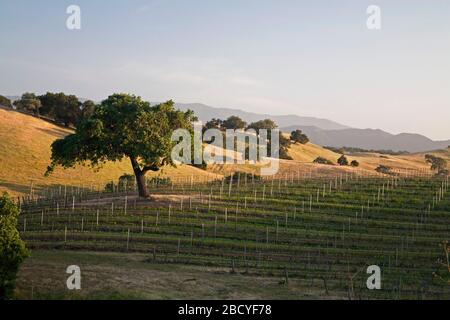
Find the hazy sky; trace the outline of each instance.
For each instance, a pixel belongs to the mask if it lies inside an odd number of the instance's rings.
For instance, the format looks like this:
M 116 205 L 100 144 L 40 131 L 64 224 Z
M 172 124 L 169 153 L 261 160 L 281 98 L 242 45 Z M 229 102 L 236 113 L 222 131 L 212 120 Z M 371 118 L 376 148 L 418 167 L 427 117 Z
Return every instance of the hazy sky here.
M 248 111 L 325 117 L 358 128 L 380 128 L 394 133 L 407 132 L 422 133 L 434 139 L 450 139 L 450 1 L 446 0 L 370 0 L 339 1 L 261 0 L 133 0 L 77 0 L 65 1 L 43 0 L 0 0 L 0 94 L 15 95 L 29 90 L 36 93 L 62 91 L 97 100 L 103 99 L 113 92 L 126 92 L 138 94 L 151 101 L 173 99 L 178 102 L 200 102 L 214 106 L 238 108 Z M 71 31 L 66 28 L 66 7 L 74 3 L 81 7 L 81 30 Z M 373 3 L 381 8 L 382 28 L 378 31 L 368 30 L 366 9 Z

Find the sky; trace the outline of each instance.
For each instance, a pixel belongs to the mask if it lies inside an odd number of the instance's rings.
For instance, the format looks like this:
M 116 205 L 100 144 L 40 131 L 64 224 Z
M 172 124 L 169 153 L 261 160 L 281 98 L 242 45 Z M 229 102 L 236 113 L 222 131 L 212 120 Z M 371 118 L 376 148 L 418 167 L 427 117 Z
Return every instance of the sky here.
M 99 101 L 116 92 L 134 93 L 149 101 L 173 100 L 184 103 L 198 102 L 217 107 L 235 108 L 252 112 L 276 114 L 293 114 L 326 118 L 357 128 L 379 128 L 392 133 L 410 132 L 423 134 L 435 140 L 450 139 L 450 0 L 326 0 L 305 1 L 293 0 L 60 0 L 0 0 L 0 95 L 18 95 L 24 92 L 63 92 Z M 74 4 L 81 8 L 81 30 L 70 30 L 66 27 L 67 7 Z M 381 30 L 368 30 L 366 23 L 369 16 L 366 11 L 369 5 L 377 5 L 381 11 Z

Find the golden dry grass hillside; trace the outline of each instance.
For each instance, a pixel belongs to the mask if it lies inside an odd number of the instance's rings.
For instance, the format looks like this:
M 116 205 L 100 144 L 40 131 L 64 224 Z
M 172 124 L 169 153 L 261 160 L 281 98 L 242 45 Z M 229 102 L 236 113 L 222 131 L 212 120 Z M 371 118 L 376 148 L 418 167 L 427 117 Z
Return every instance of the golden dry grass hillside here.
M 132 173 L 131 166 L 127 161 L 105 164 L 98 172 L 87 166 L 78 166 L 72 169 L 64 170 L 58 167 L 53 174 L 48 177 L 43 176 L 50 161 L 51 151 L 50 146 L 53 141 L 71 133 L 71 131 L 37 118 L 14 111 L 0 108 L 0 192 L 6 191 L 13 196 L 28 194 L 32 183 L 35 190 L 49 185 L 67 185 L 103 187 L 108 182 L 112 180 L 116 181 L 123 173 Z M 147 174 L 151 175 L 171 176 L 174 181 L 179 177 L 193 176 L 197 179 L 212 177 L 214 174 L 189 166 L 179 166 L 175 168 L 171 167 L 163 168 L 161 172 Z
M 407 171 L 419 170 L 420 171 L 429 172 L 430 165 L 425 162 L 425 154 L 432 154 L 443 158 L 450 162 L 450 149 L 442 150 L 423 153 L 419 153 L 403 155 L 390 155 L 375 153 L 366 153 L 348 154 L 346 156 L 349 161 L 355 160 L 359 162 L 359 170 L 366 170 L 372 172 L 380 165 L 388 166 L 402 174 L 406 174 Z M 323 157 L 335 163 L 341 155 L 332 151 L 311 143 L 304 144 L 306 145 L 297 144 L 293 144 L 290 149 L 289 154 L 295 161 L 302 163 L 310 163 L 319 156 Z
M 6 191 L 14 196 L 29 194 L 31 184 L 35 190 L 54 185 L 93 186 L 99 189 L 112 180 L 116 181 L 123 173 L 132 173 L 130 164 L 126 161 L 105 164 L 100 170 L 94 170 L 87 166 L 78 166 L 72 169 L 64 170 L 58 167 L 51 176 L 45 178 L 44 174 L 49 163 L 51 154 L 50 147 L 53 141 L 71 133 L 71 131 L 40 119 L 11 110 L 0 108 L 0 192 Z M 289 153 L 293 160 L 280 160 L 279 176 L 285 176 L 295 174 L 306 176 L 312 172 L 322 174 L 333 174 L 347 172 L 373 174 L 375 168 L 381 164 L 392 167 L 400 172 L 408 170 L 421 170 L 425 172 L 429 171 L 429 165 L 425 162 L 424 153 L 397 156 L 372 153 L 361 153 L 353 155 L 347 155 L 348 161 L 357 160 L 360 164 L 359 168 L 322 165 L 311 163 L 319 156 L 334 162 L 339 158 L 339 154 L 309 142 L 307 145 L 292 144 Z M 226 164 L 209 166 L 206 171 L 189 166 L 167 167 L 156 173 L 148 173 L 149 177 L 154 176 L 169 177 L 175 182 L 190 179 L 197 181 L 205 181 L 240 171 L 259 174 L 259 166 L 247 164 L 241 165 Z M 450 162 L 450 151 L 446 150 L 429 152 L 446 159 Z M 223 150 L 215 150 L 214 153 L 223 154 Z

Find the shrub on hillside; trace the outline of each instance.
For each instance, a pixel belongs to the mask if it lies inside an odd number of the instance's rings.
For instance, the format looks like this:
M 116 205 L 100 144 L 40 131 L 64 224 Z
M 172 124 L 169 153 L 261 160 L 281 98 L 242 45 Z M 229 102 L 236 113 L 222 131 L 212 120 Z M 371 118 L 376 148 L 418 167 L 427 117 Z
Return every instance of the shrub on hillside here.
M 16 276 L 20 265 L 28 254 L 24 243 L 21 239 L 17 227 L 17 220 L 19 213 L 17 206 L 13 202 L 6 193 L 0 197 L 0 300 L 5 300 L 13 298 L 15 285 Z
M 236 171 L 238 172 L 235 172 L 231 175 L 225 177 L 225 179 L 224 179 L 226 183 L 230 183 L 231 179 L 235 184 L 238 181 L 242 181 L 240 182 L 247 180 L 248 182 L 259 181 L 261 180 L 261 176 L 250 173 L 242 172 Z
M 335 164 L 331 161 L 323 157 L 317 157 L 313 162 L 313 163 L 322 164 L 330 165 L 334 165 Z
M 351 160 L 351 166 L 354 167 L 359 167 L 359 162 L 357 160 L 353 160 L 352 162 Z
M 345 155 L 342 155 L 337 161 L 338 164 L 342 166 L 348 166 L 349 163 L 348 160 Z
M 393 176 L 398 175 L 397 173 L 393 172 L 392 173 L 392 168 L 384 165 L 380 165 L 374 170 L 380 173 L 388 175 L 392 175 Z
M 116 184 L 112 181 L 110 182 L 105 185 L 105 191 L 109 192 L 133 190 L 135 189 L 135 179 L 134 175 L 127 174 L 123 174 L 118 180 L 117 184 Z
M 154 185 L 170 185 L 172 182 L 170 178 L 168 177 L 164 178 L 158 177 L 153 177 L 147 181 L 149 182 L 147 183 Z
M 105 185 L 105 192 L 117 192 L 132 191 L 136 190 L 136 180 L 134 175 L 124 174 L 118 180 L 117 184 L 112 181 Z M 147 185 L 169 185 L 172 183 L 170 178 L 153 177 L 145 180 Z
M 291 132 L 290 139 L 296 143 L 305 144 L 309 142 L 309 138 L 300 130 L 296 130 Z

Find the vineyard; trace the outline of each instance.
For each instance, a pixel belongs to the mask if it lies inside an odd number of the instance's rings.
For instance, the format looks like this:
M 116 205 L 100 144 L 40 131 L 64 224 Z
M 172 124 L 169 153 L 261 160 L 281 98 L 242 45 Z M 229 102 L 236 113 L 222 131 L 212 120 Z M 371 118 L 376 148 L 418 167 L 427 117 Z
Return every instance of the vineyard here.
M 18 200 L 21 211 L 18 227 L 29 248 L 36 250 L 62 250 L 66 251 L 140 253 L 145 254 L 149 263 L 224 268 L 231 274 L 239 273 L 249 277 L 263 276 L 277 278 L 281 285 L 289 286 L 291 280 L 301 284 L 304 291 L 313 290 L 323 292 L 323 298 L 330 296 L 346 299 L 450 299 L 450 289 L 443 247 L 450 236 L 450 205 L 448 177 L 431 177 L 420 174 L 405 176 L 363 176 L 354 174 L 312 175 L 290 172 L 281 176 L 264 179 L 248 174 L 237 173 L 224 179 L 197 181 L 190 177 L 176 181 L 153 179 L 148 185 L 153 201 L 137 198 L 134 185 L 113 186 L 107 193 L 100 187 L 85 186 L 81 187 L 53 186 L 38 197 L 32 194 Z M 367 268 L 370 264 L 380 266 L 382 286 L 380 290 L 370 290 L 366 288 Z

